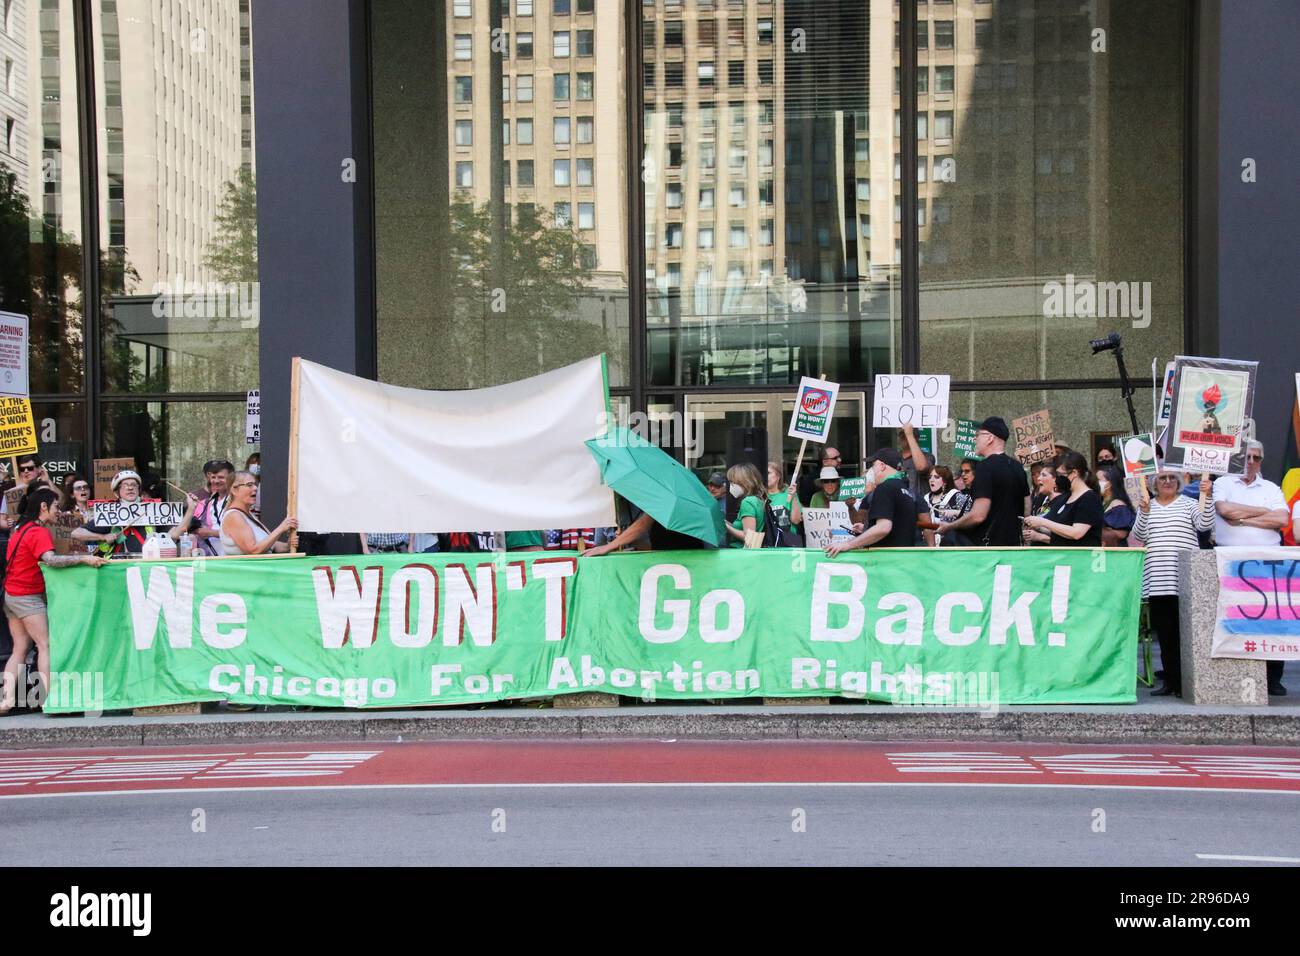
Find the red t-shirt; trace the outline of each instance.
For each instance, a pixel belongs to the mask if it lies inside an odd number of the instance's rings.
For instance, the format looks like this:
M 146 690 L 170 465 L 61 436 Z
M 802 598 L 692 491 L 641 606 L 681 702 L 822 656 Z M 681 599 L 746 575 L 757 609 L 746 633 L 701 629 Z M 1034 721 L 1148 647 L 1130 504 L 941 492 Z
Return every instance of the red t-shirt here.
M 7 558 L 8 562 L 4 584 L 5 592 L 16 596 L 39 594 L 45 592 L 45 583 L 39 564 L 41 555 L 54 549 L 54 542 L 48 529 L 39 524 L 31 524 L 18 529 L 11 535 L 8 546 Z

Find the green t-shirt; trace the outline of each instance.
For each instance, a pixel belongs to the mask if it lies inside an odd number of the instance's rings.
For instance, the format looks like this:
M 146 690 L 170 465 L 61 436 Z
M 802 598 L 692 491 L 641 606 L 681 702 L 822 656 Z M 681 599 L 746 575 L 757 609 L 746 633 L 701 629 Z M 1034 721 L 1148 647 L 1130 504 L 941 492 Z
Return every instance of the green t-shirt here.
M 765 514 L 764 501 L 756 496 L 746 496 L 741 503 L 733 527 L 739 530 L 743 530 L 743 519 L 747 516 L 755 518 L 756 530 L 762 533 L 765 529 Z M 744 541 L 732 539 L 730 543 L 731 547 L 744 547 Z
M 824 509 L 830 507 L 830 502 L 823 491 L 816 491 L 812 497 L 810 507 L 816 509 Z
M 515 550 L 527 547 L 543 547 L 545 542 L 543 531 L 508 531 L 505 536 L 506 550 Z

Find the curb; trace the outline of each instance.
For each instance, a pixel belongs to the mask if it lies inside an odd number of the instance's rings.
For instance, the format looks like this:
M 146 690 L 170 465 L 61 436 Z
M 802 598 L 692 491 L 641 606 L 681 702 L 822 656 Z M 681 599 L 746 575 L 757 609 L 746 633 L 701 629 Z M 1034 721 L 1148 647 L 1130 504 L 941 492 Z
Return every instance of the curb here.
M 0 749 L 80 748 L 323 741 L 344 743 L 503 739 L 600 739 L 663 738 L 713 740 L 811 740 L 878 741 L 916 740 L 965 742 L 1000 741 L 1097 744 L 1213 744 L 1300 747 L 1300 713 L 1232 712 L 1143 712 L 1120 708 L 1093 711 L 1026 709 L 985 716 L 974 710 L 857 708 L 796 706 L 756 708 L 672 707 L 619 710 L 612 709 L 457 711 L 420 711 L 316 714 L 214 714 L 198 717 L 14 718 L 0 723 Z

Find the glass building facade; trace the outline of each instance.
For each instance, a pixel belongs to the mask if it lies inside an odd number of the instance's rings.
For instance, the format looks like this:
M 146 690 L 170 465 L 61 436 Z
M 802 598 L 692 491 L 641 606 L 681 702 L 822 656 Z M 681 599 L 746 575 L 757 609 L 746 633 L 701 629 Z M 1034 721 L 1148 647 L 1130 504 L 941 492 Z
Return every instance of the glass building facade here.
M 78 460 L 122 454 L 186 486 L 207 457 L 244 458 L 244 392 L 260 387 L 271 461 L 284 457 L 289 356 L 300 355 L 382 381 L 424 388 L 474 388 L 519 379 L 604 351 L 618 408 L 693 427 L 672 450 L 701 472 L 722 463 L 732 428 L 763 429 L 771 458 L 795 459 L 783 423 L 800 377 L 825 375 L 843 386 L 833 440 L 850 464 L 892 436 L 869 428 L 876 375 L 920 371 L 952 375 L 954 418 L 1050 410 L 1059 440 L 1084 451 L 1130 427 L 1112 356 L 1091 354 L 1087 340 L 1122 332 L 1140 421 L 1151 416 L 1150 370 L 1182 352 L 1264 358 L 1248 327 L 1218 321 L 1217 299 L 1235 278 L 1222 264 L 1258 230 L 1210 233 L 1242 207 L 1221 201 L 1238 158 L 1215 154 L 1220 136 L 1246 141 L 1287 125 L 1218 107 L 1217 95 L 1247 63 L 1216 4 L 1194 0 L 912 0 L 317 0 L 306 10 L 254 0 L 0 0 L 0 309 L 31 315 L 33 404 L 43 443 Z M 1252 36 L 1291 34 L 1251 22 Z

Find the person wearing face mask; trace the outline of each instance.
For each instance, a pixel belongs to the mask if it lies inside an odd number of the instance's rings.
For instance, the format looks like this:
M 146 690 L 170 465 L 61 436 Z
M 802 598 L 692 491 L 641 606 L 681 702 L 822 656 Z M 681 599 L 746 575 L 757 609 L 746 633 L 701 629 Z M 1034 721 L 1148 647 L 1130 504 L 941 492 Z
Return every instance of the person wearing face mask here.
M 762 534 L 765 530 L 765 515 L 767 508 L 767 497 L 766 486 L 758 469 L 750 463 L 740 463 L 729 468 L 727 473 L 730 495 L 740 502 L 734 524 L 724 526 L 730 539 L 730 547 L 746 547 L 753 534 Z
M 1097 473 L 1098 486 L 1103 502 L 1105 525 L 1103 529 L 1103 545 L 1109 547 L 1127 547 L 1129 543 L 1129 536 L 1136 520 L 1136 515 L 1119 469 L 1113 465 L 1101 466 Z
M 910 547 L 916 543 L 917 500 L 908 487 L 901 454 L 893 448 L 881 448 L 867 460 L 867 470 L 875 477 L 875 488 L 867 512 L 868 526 L 851 539 L 831 542 L 824 551 L 828 556 L 835 557 L 847 551 L 872 547 Z M 859 530 L 863 526 L 855 525 L 853 530 Z
M 1102 543 L 1102 529 L 1104 525 L 1104 510 L 1095 480 L 1084 457 L 1077 452 L 1071 451 L 1060 457 L 1056 470 L 1058 491 L 1065 499 L 1051 516 L 1032 516 L 1025 519 L 1025 524 L 1034 530 L 1049 533 L 1052 546 L 1100 547 Z

